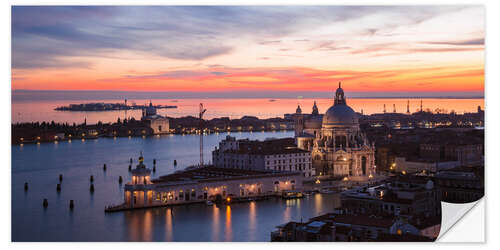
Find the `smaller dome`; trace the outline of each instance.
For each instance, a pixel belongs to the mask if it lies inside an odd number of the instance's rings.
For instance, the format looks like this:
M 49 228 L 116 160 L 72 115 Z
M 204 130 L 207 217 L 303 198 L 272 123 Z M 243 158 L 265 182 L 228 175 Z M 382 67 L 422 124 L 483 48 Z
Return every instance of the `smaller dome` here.
M 157 114 L 157 109 L 156 111 L 155 105 L 154 107 L 151 101 L 150 102 L 148 107 L 146 107 L 145 112 L 146 114 L 144 115 L 149 116 L 153 116 Z
M 296 110 L 296 113 L 299 114 L 301 114 L 302 110 L 301 112 L 301 109 L 299 104 Z

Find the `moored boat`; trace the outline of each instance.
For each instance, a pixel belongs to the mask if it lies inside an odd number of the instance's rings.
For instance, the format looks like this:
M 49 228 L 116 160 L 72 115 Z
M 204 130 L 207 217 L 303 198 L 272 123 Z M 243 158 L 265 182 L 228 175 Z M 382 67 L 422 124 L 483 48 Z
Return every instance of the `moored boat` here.
M 288 199 L 303 198 L 303 196 L 302 192 L 298 191 L 285 191 L 283 192 L 282 193 L 282 198 L 284 199 Z

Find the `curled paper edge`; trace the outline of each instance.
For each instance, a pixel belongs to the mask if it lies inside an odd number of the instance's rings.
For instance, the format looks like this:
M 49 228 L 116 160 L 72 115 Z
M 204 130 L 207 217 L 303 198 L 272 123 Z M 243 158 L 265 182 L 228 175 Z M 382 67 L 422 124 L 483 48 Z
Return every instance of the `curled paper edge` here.
M 485 202 L 483 198 L 474 202 L 459 204 L 441 202 L 442 212 L 441 230 L 436 242 L 474 242 L 479 243 L 485 241 L 484 234 L 484 230 Z

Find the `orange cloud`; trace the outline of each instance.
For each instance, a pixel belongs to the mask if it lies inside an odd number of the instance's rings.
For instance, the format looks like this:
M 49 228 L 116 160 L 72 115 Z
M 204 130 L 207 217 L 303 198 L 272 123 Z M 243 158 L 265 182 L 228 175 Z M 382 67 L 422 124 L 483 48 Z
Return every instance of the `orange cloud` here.
M 70 74 L 62 74 L 58 77 L 48 74 L 41 73 L 35 76 L 12 78 L 14 89 L 84 90 L 123 90 L 146 91 L 212 91 L 267 90 L 276 91 L 280 90 L 301 91 L 330 91 L 339 80 L 349 85 L 349 91 L 373 91 L 377 92 L 388 91 L 484 91 L 484 69 L 480 68 L 461 67 L 433 67 L 413 69 L 397 69 L 373 71 L 339 70 L 322 70 L 302 67 L 292 68 L 229 68 L 221 67 L 186 71 L 171 71 L 141 74 L 136 72 L 132 75 L 127 75 L 104 79 L 95 79 L 90 75 Z

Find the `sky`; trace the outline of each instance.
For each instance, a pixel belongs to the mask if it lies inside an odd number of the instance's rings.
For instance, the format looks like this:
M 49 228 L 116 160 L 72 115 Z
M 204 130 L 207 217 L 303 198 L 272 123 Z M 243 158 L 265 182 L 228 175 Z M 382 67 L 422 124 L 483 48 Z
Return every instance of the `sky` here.
M 442 6 L 142 6 L 12 6 L 12 88 L 14 92 L 39 90 L 64 92 L 81 91 L 88 93 L 131 92 L 170 93 L 195 97 L 197 93 L 213 96 L 253 97 L 258 96 L 313 96 L 334 92 L 340 80 L 345 91 L 352 96 L 482 96 L 484 91 L 484 8 L 480 6 Z

